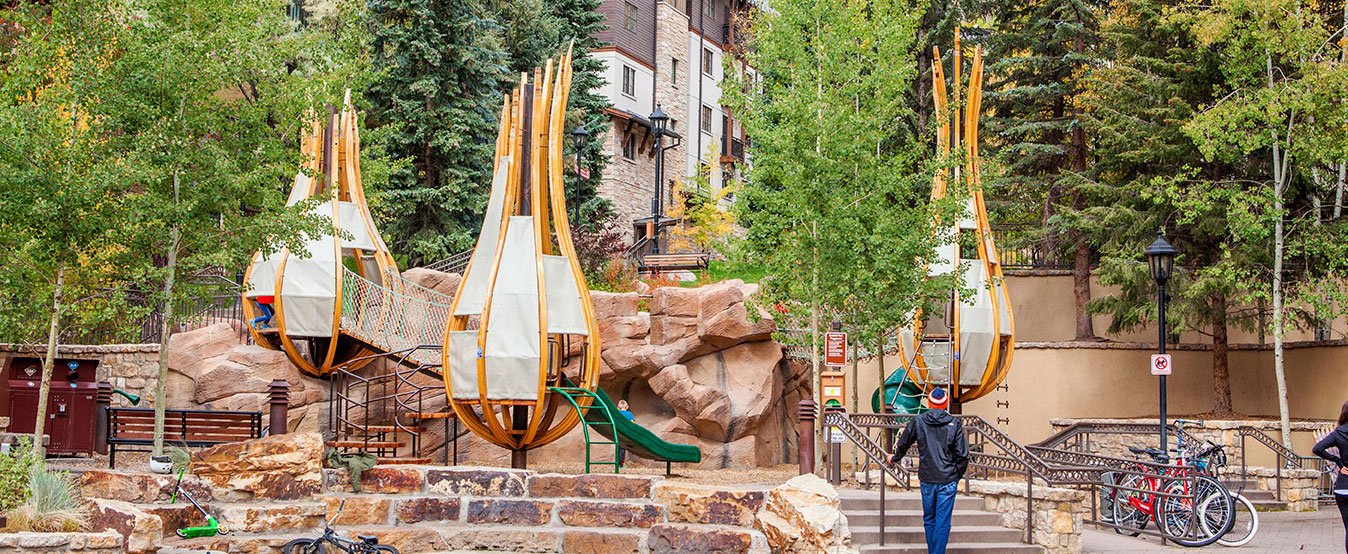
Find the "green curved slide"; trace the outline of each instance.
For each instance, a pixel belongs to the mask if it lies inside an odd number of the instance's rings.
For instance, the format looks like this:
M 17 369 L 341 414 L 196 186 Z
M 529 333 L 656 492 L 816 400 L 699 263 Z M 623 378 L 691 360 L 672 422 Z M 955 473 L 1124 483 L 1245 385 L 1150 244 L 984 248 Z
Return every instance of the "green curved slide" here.
M 604 413 L 593 410 L 585 410 L 584 419 L 591 429 L 611 440 L 614 427 L 618 433 L 618 441 L 622 448 L 634 455 L 656 461 L 697 463 L 701 461 L 701 450 L 695 446 L 669 443 L 661 439 L 649 430 L 621 416 L 615 404 L 601 388 L 597 387 L 593 392 L 612 419 L 613 425 Z M 563 384 L 570 387 L 575 385 L 564 377 Z
M 895 405 L 902 414 L 917 414 L 925 411 L 921 404 L 921 400 L 924 392 L 922 387 L 910 380 L 906 379 L 906 372 L 902 367 L 889 375 L 883 385 L 885 405 Z M 873 413 L 881 413 L 881 388 L 877 388 L 874 392 L 871 400 Z

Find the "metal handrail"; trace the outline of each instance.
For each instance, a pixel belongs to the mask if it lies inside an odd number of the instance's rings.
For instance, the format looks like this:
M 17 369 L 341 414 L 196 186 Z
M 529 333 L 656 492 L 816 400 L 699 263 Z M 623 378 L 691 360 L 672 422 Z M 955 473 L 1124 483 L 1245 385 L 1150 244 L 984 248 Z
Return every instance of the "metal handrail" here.
M 958 415 L 970 440 L 969 469 L 965 476 L 966 484 L 976 471 L 986 478 L 995 475 L 1018 475 L 1026 478 L 1026 516 L 1024 542 L 1033 544 L 1034 485 L 1037 479 L 1048 486 L 1083 488 L 1090 490 L 1093 514 L 1101 513 L 1096 498 L 1103 494 L 1112 499 L 1116 490 L 1125 490 L 1164 498 L 1177 497 L 1196 499 L 1198 492 L 1192 487 L 1185 487 L 1192 495 L 1135 488 L 1108 482 L 1105 475 L 1135 475 L 1168 483 L 1181 482 L 1194 483 L 1194 475 L 1172 474 L 1174 467 L 1155 463 L 1127 460 L 1050 448 L 1022 446 L 995 426 L 976 415 Z M 859 428 L 878 428 L 887 433 L 900 429 L 915 416 L 904 414 L 849 414 L 845 418 Z M 1169 539 L 1186 538 L 1169 534 L 1165 528 L 1154 531 L 1144 531 Z M 1097 519 L 1086 522 L 1101 526 L 1121 528 L 1113 523 Z M 838 418 L 825 413 L 825 423 L 830 424 Z M 983 451 L 989 446 L 999 449 L 1001 454 Z M 1186 536 L 1190 536 L 1197 531 L 1191 524 Z M 881 537 L 885 531 L 882 514 Z
M 450 273 L 463 273 L 470 261 L 474 250 L 470 249 L 450 256 L 451 257 L 423 266 L 428 269 Z

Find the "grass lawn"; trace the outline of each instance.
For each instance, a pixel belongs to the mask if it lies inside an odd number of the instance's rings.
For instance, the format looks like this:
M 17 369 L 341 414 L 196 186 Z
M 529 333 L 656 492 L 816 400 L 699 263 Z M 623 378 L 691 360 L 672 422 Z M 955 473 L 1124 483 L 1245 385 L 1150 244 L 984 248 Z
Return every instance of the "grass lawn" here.
M 711 260 L 706 281 L 714 283 L 730 279 L 740 279 L 747 283 L 757 283 L 764 277 L 766 270 L 761 267 L 747 263 L 734 263 L 722 260 Z M 703 284 L 703 280 L 681 282 L 680 286 L 687 288 L 694 288 Z

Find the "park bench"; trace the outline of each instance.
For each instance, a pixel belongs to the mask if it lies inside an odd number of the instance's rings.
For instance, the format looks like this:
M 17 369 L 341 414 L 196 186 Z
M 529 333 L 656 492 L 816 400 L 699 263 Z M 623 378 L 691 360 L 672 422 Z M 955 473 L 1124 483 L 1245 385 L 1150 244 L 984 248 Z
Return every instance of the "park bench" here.
M 169 445 L 186 445 L 192 447 L 204 447 L 262 437 L 262 412 L 219 411 L 170 409 L 165 411 L 164 444 Z M 107 417 L 109 468 L 115 468 L 116 451 L 148 452 L 148 449 L 126 448 L 130 446 L 152 446 L 154 442 L 154 408 L 107 408 Z
M 640 272 L 653 272 L 686 270 L 699 271 L 708 269 L 711 256 L 710 252 L 650 254 L 643 256 L 639 269 Z

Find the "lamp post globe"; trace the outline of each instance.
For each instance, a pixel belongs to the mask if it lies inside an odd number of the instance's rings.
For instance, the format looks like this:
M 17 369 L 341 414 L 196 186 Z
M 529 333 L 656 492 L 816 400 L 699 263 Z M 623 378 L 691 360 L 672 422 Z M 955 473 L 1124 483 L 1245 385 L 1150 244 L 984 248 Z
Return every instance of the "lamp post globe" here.
M 1157 284 L 1158 328 L 1158 354 L 1165 354 L 1167 332 L 1166 317 L 1166 300 L 1165 285 L 1173 275 L 1173 264 L 1177 251 L 1164 237 L 1164 229 L 1159 229 L 1155 240 L 1143 252 L 1147 259 L 1151 276 Z M 1167 422 L 1167 375 L 1159 375 L 1159 391 L 1160 401 L 1159 418 L 1160 450 L 1164 453 L 1168 453 Z
M 652 207 L 652 229 L 650 238 L 652 247 L 651 252 L 658 255 L 660 251 L 659 237 L 660 233 L 660 222 L 662 207 L 663 159 L 664 150 L 662 140 L 667 128 L 669 117 L 657 103 L 654 111 L 650 114 L 649 119 L 655 139 L 656 164 L 655 177 L 655 192 Z
M 580 208 L 582 187 L 581 183 L 583 179 L 581 172 L 582 156 L 583 151 L 590 137 L 589 132 L 584 128 L 583 124 L 578 124 L 571 134 L 573 138 L 576 166 L 577 177 L 575 181 L 574 200 L 574 217 L 575 223 L 579 223 L 580 215 Z

